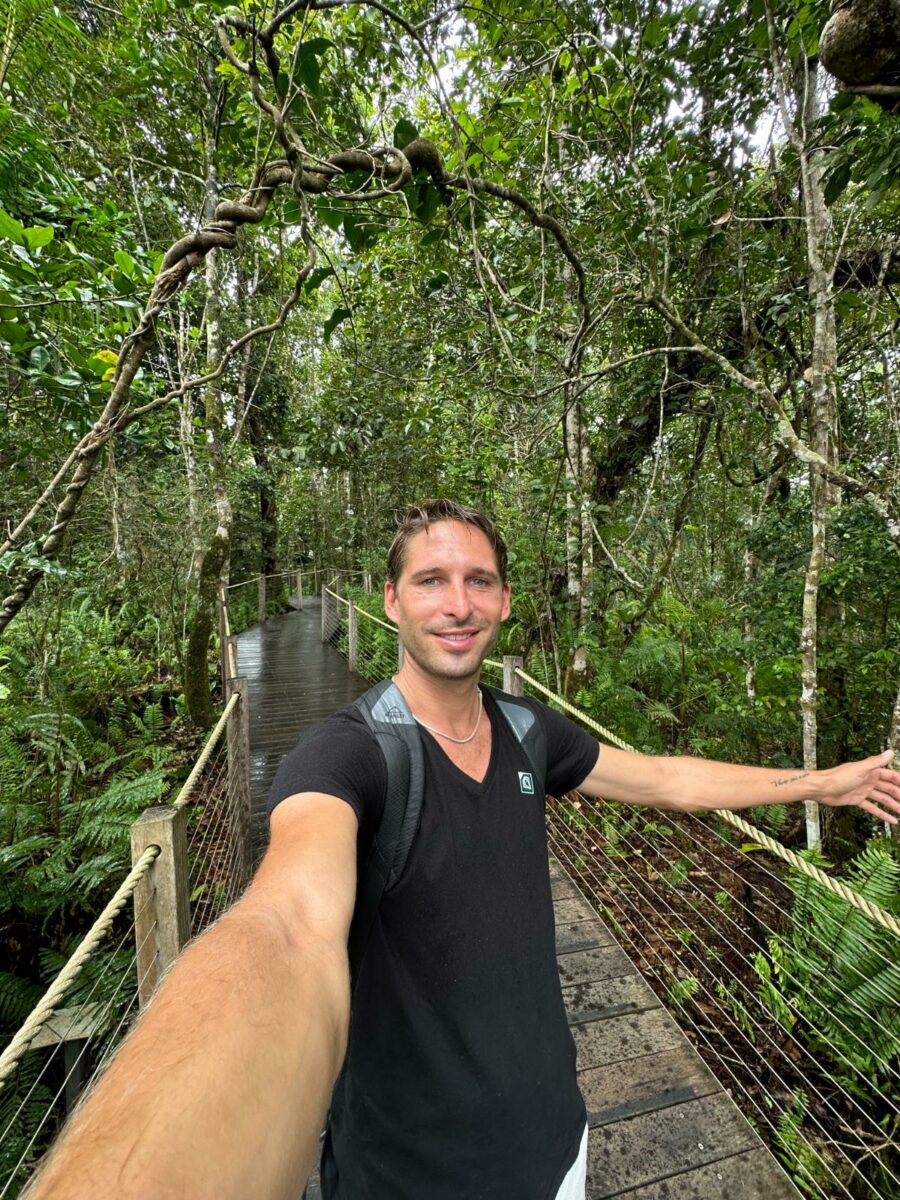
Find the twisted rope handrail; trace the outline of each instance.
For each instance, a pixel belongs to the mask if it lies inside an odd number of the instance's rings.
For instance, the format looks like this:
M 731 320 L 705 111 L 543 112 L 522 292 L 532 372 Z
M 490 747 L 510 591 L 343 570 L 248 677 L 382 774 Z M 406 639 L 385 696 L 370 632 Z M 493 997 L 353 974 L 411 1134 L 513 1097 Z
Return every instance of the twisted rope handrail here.
M 234 692 L 228 701 L 217 723 L 208 738 L 190 773 L 181 788 L 173 803 L 174 809 L 179 809 L 185 806 L 189 801 L 196 781 L 209 759 L 227 725 L 230 716 L 240 699 L 240 692 Z
M 363 617 L 377 624 L 393 633 L 397 633 L 397 627 L 382 619 L 368 612 L 357 603 L 356 607 L 358 615 Z
M 158 845 L 150 845 L 144 852 L 96 920 L 41 999 L 0 1056 L 0 1090 L 36 1035 L 58 1007 L 65 993 L 75 980 L 93 952 L 109 931 L 115 918 L 132 895 L 137 885 L 147 872 L 161 852 Z
M 829 875 L 730 810 L 712 810 L 719 816 L 800 872 L 818 883 L 896 936 L 900 937 L 900 921 L 890 913 L 861 895 L 842 881 Z M 637 753 L 635 748 L 617 736 L 565 699 L 552 691 L 518 667 L 514 673 L 560 707 L 569 712 L 602 736 L 606 740 L 626 751 Z

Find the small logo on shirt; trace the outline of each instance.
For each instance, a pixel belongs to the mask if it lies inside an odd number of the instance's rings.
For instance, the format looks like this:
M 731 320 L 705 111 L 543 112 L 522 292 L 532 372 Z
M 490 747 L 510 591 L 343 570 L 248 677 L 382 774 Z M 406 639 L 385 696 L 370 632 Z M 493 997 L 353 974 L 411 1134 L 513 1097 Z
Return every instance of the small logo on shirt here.
M 531 773 L 519 771 L 518 774 L 521 793 L 528 795 L 533 795 L 535 791 L 534 781 Z

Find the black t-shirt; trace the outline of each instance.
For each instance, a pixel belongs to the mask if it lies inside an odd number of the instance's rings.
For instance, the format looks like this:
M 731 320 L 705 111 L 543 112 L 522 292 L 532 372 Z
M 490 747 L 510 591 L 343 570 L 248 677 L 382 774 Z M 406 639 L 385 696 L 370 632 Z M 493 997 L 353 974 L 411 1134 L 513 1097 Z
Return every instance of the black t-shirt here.
M 359 971 L 353 998 L 347 1057 L 333 1096 L 321 1171 L 324 1200 L 550 1200 L 575 1158 L 585 1121 L 584 1105 L 576 1084 L 575 1053 L 559 985 L 542 795 L 532 779 L 531 763 L 487 692 L 483 706 L 492 726 L 492 759 L 480 784 L 455 767 L 432 736 L 421 729 L 425 763 L 425 786 L 420 826 L 401 879 L 384 895 Z M 381 751 L 353 705 L 302 735 L 296 748 L 282 761 L 270 794 L 270 809 L 287 796 L 310 790 L 337 796 L 351 805 L 359 819 L 359 861 L 363 861 L 383 808 L 387 775 Z M 558 795 L 581 784 L 597 761 L 597 742 L 573 723 L 537 702 L 529 701 L 546 729 L 548 748 L 547 791 Z

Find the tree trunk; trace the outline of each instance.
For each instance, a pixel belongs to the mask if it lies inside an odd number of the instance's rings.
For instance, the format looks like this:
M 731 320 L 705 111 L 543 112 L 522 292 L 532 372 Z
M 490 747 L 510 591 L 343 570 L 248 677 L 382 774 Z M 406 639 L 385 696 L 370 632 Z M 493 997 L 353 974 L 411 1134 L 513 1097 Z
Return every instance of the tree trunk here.
M 809 444 L 828 464 L 837 466 L 837 345 L 834 300 L 833 264 L 826 263 L 832 221 L 825 200 L 822 179 L 824 160 L 823 149 L 816 147 L 814 126 L 818 116 L 816 60 L 801 59 L 796 63 L 795 82 L 798 119 L 795 133 L 799 142 L 802 197 L 806 224 L 809 292 L 812 309 L 810 366 L 808 370 L 809 392 Z M 809 476 L 811 514 L 811 549 L 804 585 L 801 638 L 802 680 L 801 710 L 803 731 L 804 770 L 814 771 L 818 764 L 818 650 L 820 630 L 819 586 L 821 573 L 828 560 L 828 526 L 833 508 L 840 502 L 840 492 L 816 466 L 811 466 Z M 821 848 L 821 828 L 818 804 L 806 802 L 807 847 Z
M 224 424 L 221 388 L 218 379 L 205 387 L 204 397 L 208 466 L 213 489 L 216 519 L 215 530 L 203 556 L 198 582 L 196 608 L 191 625 L 185 662 L 185 695 L 188 718 L 196 725 L 206 728 L 212 724 L 214 717 L 209 674 L 209 642 L 216 624 L 216 598 L 220 579 L 227 580 L 231 545 L 232 509 L 227 489 L 225 460 L 223 452 Z M 208 370 L 218 363 L 222 349 L 221 325 L 222 291 L 219 251 L 208 252 L 205 263 L 206 301 L 206 351 Z M 215 163 L 217 93 L 215 89 L 215 77 L 210 70 L 205 220 L 212 220 L 216 210 L 218 187 Z

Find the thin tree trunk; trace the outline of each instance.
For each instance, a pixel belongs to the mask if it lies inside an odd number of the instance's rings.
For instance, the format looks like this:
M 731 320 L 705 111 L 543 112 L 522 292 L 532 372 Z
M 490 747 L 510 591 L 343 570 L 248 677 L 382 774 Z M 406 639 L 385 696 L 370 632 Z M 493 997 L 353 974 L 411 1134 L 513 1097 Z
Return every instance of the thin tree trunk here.
M 809 444 L 829 465 L 837 465 L 837 393 L 836 384 L 837 346 L 832 265 L 825 263 L 831 228 L 831 216 L 825 201 L 822 179 L 824 160 L 822 148 L 811 148 L 818 111 L 816 60 L 798 60 L 795 71 L 798 123 L 794 133 L 799 142 L 802 197 L 806 222 L 809 294 L 813 311 L 811 334 L 812 351 L 809 372 Z M 803 730 L 804 769 L 811 772 L 818 767 L 818 650 L 820 635 L 819 586 L 821 573 L 828 559 L 828 527 L 833 507 L 839 502 L 840 492 L 814 464 L 809 471 L 811 514 L 811 549 L 804 584 L 801 639 L 802 677 L 801 711 Z M 822 840 L 819 809 L 815 802 L 806 802 L 807 847 L 820 849 Z
M 213 723 L 214 717 L 208 664 L 210 639 L 216 624 L 216 598 L 220 579 L 227 579 L 231 545 L 232 509 L 227 489 L 225 460 L 223 452 L 224 420 L 220 382 L 216 380 L 206 386 L 204 397 L 208 467 L 213 489 L 216 520 L 215 530 L 203 556 L 198 582 L 196 610 L 191 625 L 185 661 L 185 697 L 188 716 L 196 725 L 206 728 Z M 222 346 L 221 328 L 222 284 L 218 250 L 208 252 L 205 264 L 206 299 L 206 352 L 208 365 L 212 366 L 220 360 Z M 205 220 L 214 218 L 217 201 L 218 185 L 215 163 L 217 90 L 211 68 L 209 81 L 208 132 Z

